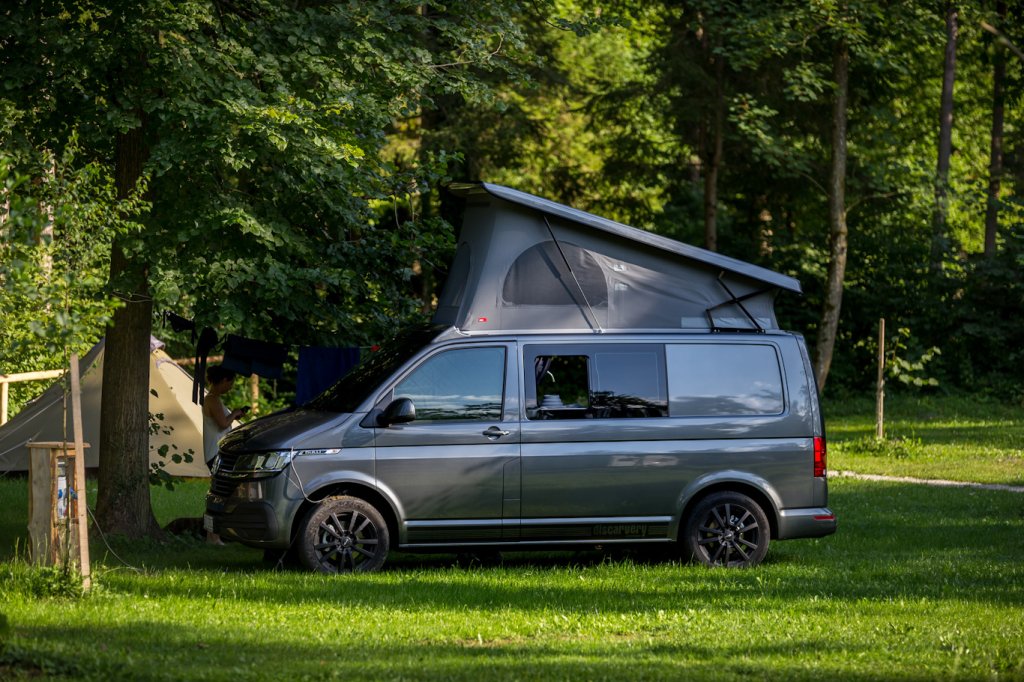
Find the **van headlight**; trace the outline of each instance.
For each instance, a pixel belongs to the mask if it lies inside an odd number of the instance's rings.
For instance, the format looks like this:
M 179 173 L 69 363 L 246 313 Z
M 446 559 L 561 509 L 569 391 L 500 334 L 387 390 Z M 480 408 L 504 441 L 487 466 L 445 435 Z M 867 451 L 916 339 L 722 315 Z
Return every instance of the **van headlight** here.
M 276 473 L 282 471 L 291 462 L 293 454 L 291 450 L 284 450 L 259 453 L 245 454 L 238 457 L 233 468 L 233 473 Z

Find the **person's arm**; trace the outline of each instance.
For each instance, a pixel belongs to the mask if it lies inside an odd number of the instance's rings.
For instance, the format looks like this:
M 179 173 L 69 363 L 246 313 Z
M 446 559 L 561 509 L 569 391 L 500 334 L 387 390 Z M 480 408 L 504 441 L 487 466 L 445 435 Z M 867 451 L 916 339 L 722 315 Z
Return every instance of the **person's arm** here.
M 219 429 L 225 430 L 230 428 L 232 422 L 243 413 L 241 410 L 234 410 L 229 413 L 225 414 L 225 409 L 219 396 L 213 395 L 207 395 L 204 403 L 203 408 L 206 413 L 217 425 Z

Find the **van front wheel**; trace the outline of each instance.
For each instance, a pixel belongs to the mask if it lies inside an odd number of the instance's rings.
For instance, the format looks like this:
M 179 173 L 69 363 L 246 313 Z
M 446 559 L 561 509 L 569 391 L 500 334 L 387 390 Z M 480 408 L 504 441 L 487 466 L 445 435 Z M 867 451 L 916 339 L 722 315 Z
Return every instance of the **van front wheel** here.
M 359 498 L 348 496 L 328 497 L 310 511 L 300 532 L 298 552 L 303 564 L 312 570 L 323 573 L 373 572 L 379 569 L 385 562 L 389 549 L 389 537 L 387 525 L 380 513 L 370 504 Z
M 721 492 L 710 495 L 699 503 L 688 519 L 685 530 L 685 539 L 688 549 L 697 560 L 708 566 L 741 567 L 751 567 L 760 563 L 766 555 L 770 539 L 770 527 L 764 511 L 754 500 L 743 494 L 731 492 Z

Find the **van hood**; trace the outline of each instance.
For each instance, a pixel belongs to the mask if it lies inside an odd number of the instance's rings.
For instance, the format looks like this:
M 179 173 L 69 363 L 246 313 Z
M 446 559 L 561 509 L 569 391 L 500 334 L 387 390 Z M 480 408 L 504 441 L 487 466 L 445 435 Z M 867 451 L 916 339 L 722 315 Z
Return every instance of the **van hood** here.
M 298 449 L 313 447 L 337 447 L 337 443 L 324 443 L 325 437 L 350 418 L 352 414 L 305 409 L 278 412 L 250 422 L 230 432 L 220 443 L 220 448 L 226 451 L 236 452 Z

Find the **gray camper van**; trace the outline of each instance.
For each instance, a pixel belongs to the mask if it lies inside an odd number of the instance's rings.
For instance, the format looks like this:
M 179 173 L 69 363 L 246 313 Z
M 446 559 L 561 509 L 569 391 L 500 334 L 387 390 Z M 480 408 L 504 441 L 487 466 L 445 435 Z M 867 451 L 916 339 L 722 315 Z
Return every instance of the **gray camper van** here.
M 765 557 L 770 540 L 825 536 L 836 531 L 836 518 L 828 507 L 824 424 L 803 337 L 778 329 L 772 301 L 779 290 L 801 291 L 792 278 L 500 186 L 481 184 L 454 188 L 467 199 L 459 246 L 432 325 L 400 335 L 309 405 L 252 422 L 226 436 L 216 458 L 204 522 L 209 529 L 253 547 L 294 552 L 310 569 L 326 572 L 368 571 L 381 568 L 390 550 L 544 549 L 615 544 L 667 544 L 708 565 L 754 566 Z

